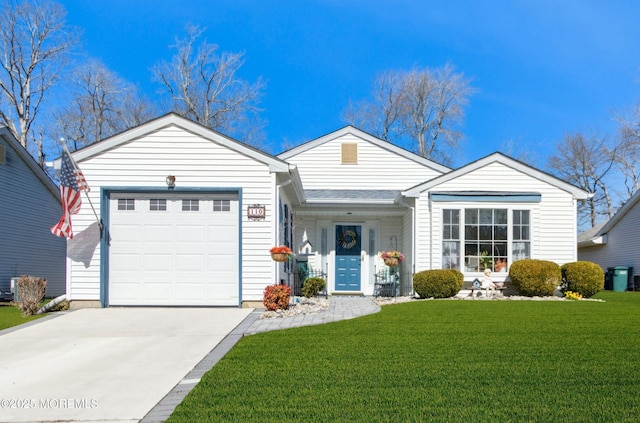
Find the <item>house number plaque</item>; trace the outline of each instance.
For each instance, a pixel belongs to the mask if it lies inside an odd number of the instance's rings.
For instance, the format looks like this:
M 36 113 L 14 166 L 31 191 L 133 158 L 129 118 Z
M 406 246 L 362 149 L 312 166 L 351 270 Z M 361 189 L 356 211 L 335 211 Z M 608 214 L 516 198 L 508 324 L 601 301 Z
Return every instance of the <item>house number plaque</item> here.
M 255 205 L 249 205 L 247 208 L 247 215 L 248 219 L 253 220 L 264 220 L 266 217 L 266 207 L 267 206 L 263 205 L 253 204 Z

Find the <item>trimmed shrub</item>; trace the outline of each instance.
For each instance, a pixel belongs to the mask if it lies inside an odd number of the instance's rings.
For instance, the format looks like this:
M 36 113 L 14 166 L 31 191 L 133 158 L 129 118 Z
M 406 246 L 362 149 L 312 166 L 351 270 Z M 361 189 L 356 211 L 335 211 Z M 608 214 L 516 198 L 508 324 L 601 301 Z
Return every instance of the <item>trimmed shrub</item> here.
M 310 298 L 317 295 L 320 291 L 324 289 L 326 285 L 326 281 L 322 278 L 318 277 L 310 277 L 304 281 L 302 289 L 302 293 L 306 298 Z
M 589 298 L 604 288 L 604 271 L 600 266 L 594 263 L 586 261 L 579 261 L 564 264 L 561 268 L 563 281 L 562 286 L 563 292 L 570 291 L 579 293 L 582 297 Z
M 47 284 L 46 279 L 33 276 L 28 276 L 22 275 L 17 282 L 17 288 L 18 292 L 17 305 L 22 312 L 24 316 L 32 315 L 36 314 L 39 309 L 39 303 L 43 300 Z
M 416 273 L 413 277 L 413 286 L 416 293 L 422 298 L 447 298 L 452 297 L 458 293 L 462 287 L 464 279 L 463 275 L 460 271 L 453 269 L 434 269 L 432 270 L 427 270 Z
M 267 310 L 274 311 L 280 309 L 287 310 L 289 306 L 291 290 L 289 286 L 280 284 L 272 285 L 266 287 L 264 293 L 263 299 L 263 303 Z
M 562 281 L 562 273 L 559 265 L 551 261 L 532 259 L 527 259 L 514 262 L 509 269 L 509 277 L 513 286 L 518 290 L 521 295 L 528 296 L 552 296 L 560 285 Z

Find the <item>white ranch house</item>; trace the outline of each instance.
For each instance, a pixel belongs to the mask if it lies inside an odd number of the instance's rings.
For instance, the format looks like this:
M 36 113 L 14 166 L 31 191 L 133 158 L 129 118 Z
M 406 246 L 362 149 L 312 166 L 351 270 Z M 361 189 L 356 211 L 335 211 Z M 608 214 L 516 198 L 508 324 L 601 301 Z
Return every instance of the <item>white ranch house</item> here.
M 526 257 L 551 260 L 560 264 L 577 260 L 576 202 L 589 194 L 567 183 L 497 152 L 454 171 L 349 126 L 274 156 L 248 146 L 172 113 L 73 153 L 91 188 L 90 196 L 104 227 L 101 234 L 93 212 L 87 203 L 73 221 L 76 237 L 68 242 L 74 257 L 90 257 L 82 261 L 68 257 L 67 296 L 75 304 L 110 306 L 122 305 L 253 306 L 261 304 L 264 288 L 270 284 L 293 281 L 293 266 L 272 261 L 268 250 L 275 245 L 287 244 L 295 251 L 300 244 L 313 250 L 308 265 L 326 273 L 329 294 L 350 293 L 372 295 L 376 272 L 385 267 L 377 253 L 391 249 L 401 251 L 407 256 L 401 268 L 406 283 L 416 271 L 447 267 L 460 269 L 468 281 L 481 275 L 483 264 L 494 268 L 494 279 L 505 279 L 511 262 Z M 175 176 L 175 187 L 167 186 L 167 176 Z

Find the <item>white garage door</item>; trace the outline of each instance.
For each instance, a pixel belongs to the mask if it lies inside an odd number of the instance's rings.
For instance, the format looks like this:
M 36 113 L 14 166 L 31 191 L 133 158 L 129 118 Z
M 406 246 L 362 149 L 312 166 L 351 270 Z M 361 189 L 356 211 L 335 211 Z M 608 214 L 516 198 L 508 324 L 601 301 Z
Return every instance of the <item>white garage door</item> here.
M 237 306 L 239 302 L 239 215 L 237 194 L 149 194 L 113 193 L 110 200 L 109 301 L 109 305 L 176 305 L 181 306 L 226 305 Z

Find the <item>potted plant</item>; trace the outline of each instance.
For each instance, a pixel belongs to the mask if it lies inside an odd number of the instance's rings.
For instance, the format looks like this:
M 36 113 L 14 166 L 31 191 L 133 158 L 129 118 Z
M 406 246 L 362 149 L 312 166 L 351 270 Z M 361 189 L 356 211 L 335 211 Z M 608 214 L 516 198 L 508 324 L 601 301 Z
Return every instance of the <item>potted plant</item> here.
M 380 258 L 384 261 L 385 265 L 392 267 L 397 266 L 402 262 L 403 262 L 405 258 L 404 254 L 398 251 L 392 250 L 394 251 L 384 251 L 379 253 Z
M 272 259 L 277 262 L 284 262 L 293 257 L 293 252 L 288 246 L 283 245 L 279 246 L 272 247 L 270 251 Z
M 479 260 L 481 266 L 480 271 L 482 271 L 486 269 L 491 269 L 493 263 L 493 259 L 489 254 L 487 251 L 482 251 Z

